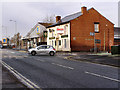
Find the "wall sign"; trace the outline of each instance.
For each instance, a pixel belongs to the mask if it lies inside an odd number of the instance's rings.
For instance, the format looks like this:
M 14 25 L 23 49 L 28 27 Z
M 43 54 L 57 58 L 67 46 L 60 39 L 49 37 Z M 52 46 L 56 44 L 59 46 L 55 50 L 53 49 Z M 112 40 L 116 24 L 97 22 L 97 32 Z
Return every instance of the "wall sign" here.
M 95 43 L 101 43 L 101 40 L 99 39 L 95 39 Z
M 57 28 L 57 33 L 59 34 L 63 34 L 64 33 L 64 29 L 62 28 Z
M 36 33 L 39 34 L 40 34 L 40 27 L 38 25 L 36 28 Z

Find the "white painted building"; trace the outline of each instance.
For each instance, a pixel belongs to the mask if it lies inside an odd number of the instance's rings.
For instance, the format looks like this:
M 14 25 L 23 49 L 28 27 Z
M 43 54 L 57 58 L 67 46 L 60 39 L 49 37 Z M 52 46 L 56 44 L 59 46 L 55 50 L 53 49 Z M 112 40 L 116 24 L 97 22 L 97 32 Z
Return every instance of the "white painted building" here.
M 48 35 L 47 40 L 47 45 L 52 45 L 56 50 L 57 51 L 71 51 L 70 44 L 70 23 L 68 22 L 66 23 L 65 23 L 58 25 L 60 24 L 53 26 L 55 25 L 48 26 L 47 28 L 47 32 L 48 34 L 47 37 Z

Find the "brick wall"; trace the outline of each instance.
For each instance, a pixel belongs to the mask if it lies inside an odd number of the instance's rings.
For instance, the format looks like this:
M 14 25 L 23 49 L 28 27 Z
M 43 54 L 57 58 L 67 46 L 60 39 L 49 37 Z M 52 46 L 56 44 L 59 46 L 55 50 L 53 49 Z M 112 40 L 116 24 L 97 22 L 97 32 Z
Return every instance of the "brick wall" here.
M 113 24 L 109 21 L 93 8 L 91 9 L 86 13 L 75 19 L 71 21 L 70 20 L 71 28 L 70 26 L 71 34 L 71 50 L 74 51 L 90 51 L 90 49 L 94 48 L 94 36 L 90 36 L 90 32 L 94 32 L 94 22 L 99 22 L 100 27 L 99 25 L 100 30 L 99 33 L 95 33 L 95 39 L 99 39 L 101 40 L 101 44 L 96 44 L 97 48 L 101 49 L 99 48 L 101 47 L 102 52 L 104 49 L 104 39 L 105 41 L 105 47 L 106 47 L 105 49 L 107 52 L 108 48 L 108 44 L 110 48 L 111 45 L 113 45 L 114 37 L 114 24 Z M 109 32 L 109 36 L 108 34 Z M 104 37 L 105 35 L 105 39 Z

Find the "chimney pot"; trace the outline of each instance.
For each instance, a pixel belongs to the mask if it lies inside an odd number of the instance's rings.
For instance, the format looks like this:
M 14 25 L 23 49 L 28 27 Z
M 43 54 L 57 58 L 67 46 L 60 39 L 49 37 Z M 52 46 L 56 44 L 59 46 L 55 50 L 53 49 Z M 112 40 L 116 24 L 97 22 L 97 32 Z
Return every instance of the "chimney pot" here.
M 61 20 L 61 16 L 56 16 L 56 22 L 59 22 Z

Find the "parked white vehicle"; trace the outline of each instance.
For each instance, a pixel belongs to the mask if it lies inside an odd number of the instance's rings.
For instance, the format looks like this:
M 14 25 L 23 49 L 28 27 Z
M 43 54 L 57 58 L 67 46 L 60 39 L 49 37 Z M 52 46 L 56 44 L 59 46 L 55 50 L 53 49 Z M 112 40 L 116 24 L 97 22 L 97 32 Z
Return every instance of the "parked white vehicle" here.
M 4 48 L 3 47 L 0 43 L 0 49 Z
M 32 48 L 28 50 L 28 54 L 30 54 L 34 56 L 37 54 L 49 54 L 50 56 L 54 56 L 56 52 L 56 51 L 54 47 L 49 45 L 42 45 L 38 46 L 34 48 Z

